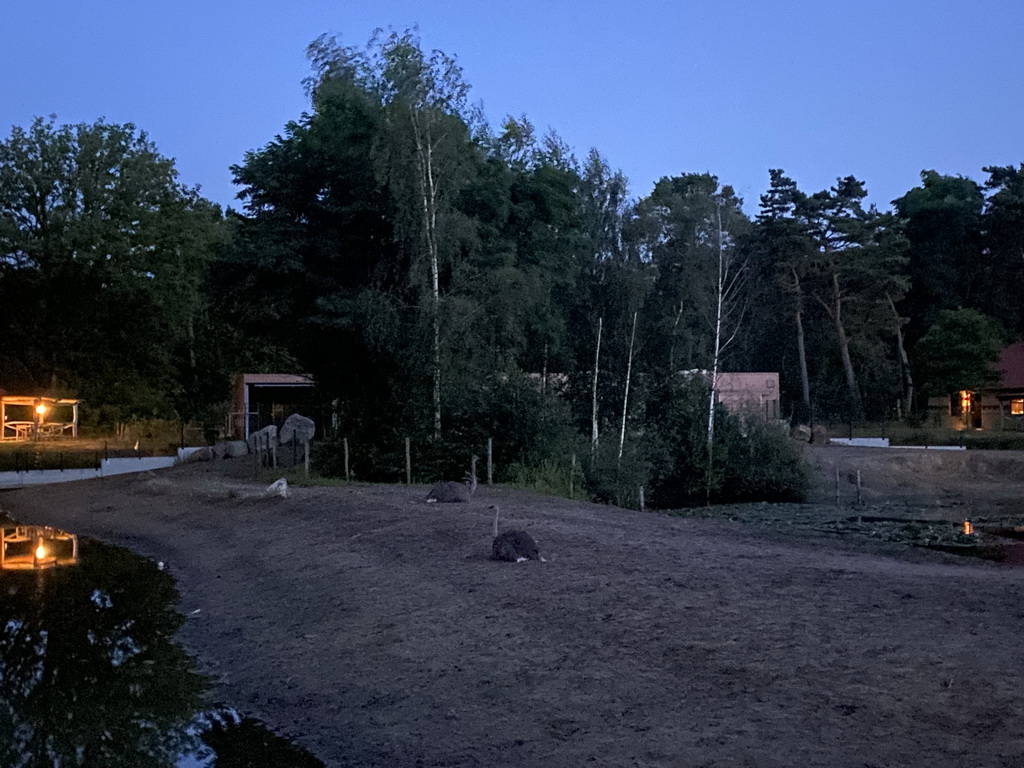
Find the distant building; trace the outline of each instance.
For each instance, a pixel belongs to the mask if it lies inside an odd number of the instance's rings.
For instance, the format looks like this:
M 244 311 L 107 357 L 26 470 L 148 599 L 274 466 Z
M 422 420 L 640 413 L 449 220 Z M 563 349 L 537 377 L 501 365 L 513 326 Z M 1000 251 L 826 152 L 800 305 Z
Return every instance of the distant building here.
M 316 407 L 315 386 L 312 377 L 304 374 L 247 373 L 234 375 L 232 389 L 232 405 L 226 429 L 229 437 L 236 439 L 247 439 L 250 434 L 272 424 L 280 427 L 289 415 L 296 412 L 313 419 Z
M 732 413 L 756 416 L 769 420 L 780 418 L 779 384 L 779 374 L 775 372 L 719 372 L 716 393 L 717 401 Z
M 953 396 L 930 397 L 928 403 L 929 412 L 936 421 L 943 422 L 955 429 L 979 429 L 994 430 L 1005 429 L 1024 430 L 1024 342 L 1019 341 L 1004 349 L 994 367 L 1000 377 L 997 383 L 990 387 L 973 391 L 963 390 Z
M 775 372 L 719 372 L 716 389 L 716 401 L 725 407 L 730 413 L 747 416 L 755 416 L 768 420 L 779 419 L 781 414 L 779 395 L 779 374 Z M 711 371 L 695 369 L 681 372 L 685 377 L 700 376 L 710 383 Z

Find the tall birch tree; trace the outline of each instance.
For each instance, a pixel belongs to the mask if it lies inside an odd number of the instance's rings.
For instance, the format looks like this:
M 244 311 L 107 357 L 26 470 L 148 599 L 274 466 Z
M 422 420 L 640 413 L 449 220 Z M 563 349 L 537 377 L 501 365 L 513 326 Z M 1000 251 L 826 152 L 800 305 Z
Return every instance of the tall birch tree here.
M 476 119 L 468 104 L 469 87 L 456 60 L 440 51 L 424 52 L 414 29 L 401 32 L 376 32 L 365 53 L 339 46 L 332 38 L 321 38 L 310 47 L 310 57 L 319 75 L 313 91 L 334 76 L 355 79 L 377 96 L 384 111 L 384 124 L 375 151 L 379 174 L 390 190 L 396 204 L 396 232 L 410 251 L 411 283 L 424 285 L 431 385 L 432 431 L 435 439 L 442 437 L 443 370 L 442 335 L 443 270 L 454 258 L 453 219 L 457 218 L 455 199 L 464 184 L 465 165 L 471 149 L 470 125 Z M 416 274 L 417 270 L 425 272 L 425 286 Z

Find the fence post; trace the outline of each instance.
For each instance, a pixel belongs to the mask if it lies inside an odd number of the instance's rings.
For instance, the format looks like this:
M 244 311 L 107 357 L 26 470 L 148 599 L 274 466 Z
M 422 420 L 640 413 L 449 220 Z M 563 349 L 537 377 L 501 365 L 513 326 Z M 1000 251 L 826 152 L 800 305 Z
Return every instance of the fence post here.
M 643 513 L 645 510 L 645 499 L 644 490 L 643 486 L 640 486 L 639 491 L 639 510 Z
M 489 437 L 487 445 L 487 484 L 492 486 L 493 480 L 493 439 Z
M 306 481 L 310 480 L 309 479 L 310 473 L 310 447 L 308 439 L 307 441 L 303 443 L 304 447 L 304 476 Z
M 405 450 L 406 472 L 406 481 L 407 485 L 411 485 L 411 441 L 409 437 L 405 437 Z
M 574 452 L 571 456 L 571 463 L 569 481 L 569 493 L 570 499 L 574 498 L 574 481 L 576 470 L 576 465 L 577 457 Z
M 344 472 L 345 480 L 348 481 L 350 480 L 349 464 L 349 446 L 347 437 L 343 438 L 344 454 Z

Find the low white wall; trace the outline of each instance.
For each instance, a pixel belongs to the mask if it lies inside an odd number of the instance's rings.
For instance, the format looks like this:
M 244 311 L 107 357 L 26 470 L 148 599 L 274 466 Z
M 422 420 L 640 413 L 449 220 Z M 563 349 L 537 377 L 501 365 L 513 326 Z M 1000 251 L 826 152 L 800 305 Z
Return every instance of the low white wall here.
M 871 438 L 859 437 L 857 438 L 830 438 L 829 442 L 833 444 L 857 447 L 881 447 L 885 448 L 889 447 L 889 438 Z
M 100 468 L 53 470 L 32 470 L 16 472 L 0 472 L 0 488 L 8 488 L 83 480 L 167 468 L 173 466 L 176 461 L 175 457 L 141 457 L 139 458 L 124 458 L 102 459 Z
M 951 446 L 939 445 L 933 446 L 911 445 L 905 445 L 891 446 L 888 438 L 829 438 L 831 444 L 853 447 L 880 448 L 955 451 L 962 451 L 967 449 L 963 446 Z

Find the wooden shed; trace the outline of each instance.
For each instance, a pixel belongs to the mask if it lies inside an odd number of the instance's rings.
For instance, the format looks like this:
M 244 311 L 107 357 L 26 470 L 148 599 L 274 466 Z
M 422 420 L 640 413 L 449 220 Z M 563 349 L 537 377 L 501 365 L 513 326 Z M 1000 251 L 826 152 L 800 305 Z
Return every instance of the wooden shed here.
M 5 395 L 0 396 L 0 417 L 3 427 L 2 440 L 22 440 L 68 438 L 78 438 L 79 406 L 80 401 L 76 399 L 33 396 Z

